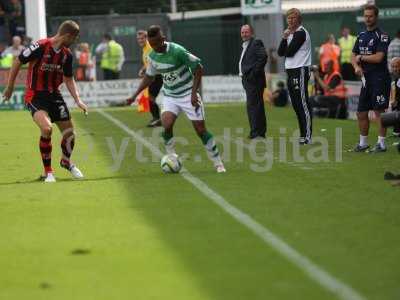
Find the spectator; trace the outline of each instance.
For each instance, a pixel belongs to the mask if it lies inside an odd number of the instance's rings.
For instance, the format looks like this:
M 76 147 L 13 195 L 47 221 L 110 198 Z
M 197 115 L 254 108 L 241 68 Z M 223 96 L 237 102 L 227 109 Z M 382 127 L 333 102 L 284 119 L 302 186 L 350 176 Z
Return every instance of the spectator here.
M 239 74 L 242 78 L 242 83 L 246 93 L 247 112 L 250 128 L 249 139 L 261 138 L 265 138 L 266 130 L 266 120 L 264 103 L 263 98 L 264 89 L 266 86 L 266 80 L 264 68 L 267 62 L 267 54 L 262 41 L 254 38 L 254 33 L 253 28 L 247 24 L 241 27 L 242 51 L 239 63 Z
M 271 95 L 271 102 L 272 102 L 274 106 L 281 107 L 283 107 L 287 105 L 288 101 L 288 91 L 285 87 L 285 85 L 283 81 L 279 81 L 277 84 L 277 88 Z
M 326 115 L 330 118 L 339 118 L 343 119 L 347 118 L 347 111 L 345 103 L 346 95 L 346 89 L 341 75 L 338 71 L 334 71 L 334 62 L 331 60 L 326 62 L 325 68 L 326 72 L 322 80 L 319 73 L 316 69 L 313 70 L 314 78 L 319 84 L 323 90 L 323 95 L 319 95 L 311 97 L 310 101 L 314 111 L 318 111 L 318 109 L 323 108 L 328 109 L 328 114 Z
M 93 74 L 92 70 L 94 66 L 90 51 L 90 48 L 88 43 L 82 43 L 78 46 L 78 50 L 75 53 L 78 62 L 78 66 L 76 70 L 76 80 L 79 81 L 94 81 Z
M 12 45 L 8 47 L 3 51 L 1 55 L 2 61 L 2 68 L 11 68 L 14 59 L 19 56 L 19 55 L 22 51 L 24 48 L 21 44 L 21 38 L 18 36 L 14 36 Z
M 325 66 L 327 62 L 327 61 L 332 60 L 334 63 L 334 71 L 339 71 L 340 69 L 339 63 L 340 51 L 340 47 L 335 44 L 336 40 L 333 34 L 329 34 L 326 43 L 322 44 L 320 48 L 319 55 L 320 53 L 320 66 L 323 73 L 326 73 Z
M 391 65 L 392 60 L 396 57 L 400 57 L 400 30 L 398 30 L 396 35 L 394 39 L 391 42 L 389 46 L 388 51 L 387 57 L 388 63 L 389 72 L 392 74 L 393 72 L 391 66 L 392 68 L 392 63 Z
M 400 111 L 400 56 L 396 57 L 391 60 L 391 68 L 393 77 L 391 93 L 390 98 L 390 102 L 392 110 L 393 111 Z M 400 137 L 400 126 L 394 126 L 393 131 L 393 135 L 399 137 Z
M 22 44 L 22 42 L 21 37 L 17 36 L 14 36 L 12 39 L 12 45 L 5 49 L 6 50 L 2 53 L 2 57 L 4 57 L 9 54 L 12 54 L 13 58 L 18 57 L 24 48 L 24 47 Z
M 103 80 L 110 80 L 119 79 L 121 70 L 125 59 L 124 55 L 124 51 L 122 46 L 114 40 L 112 38 L 110 34 L 104 34 L 102 42 L 97 46 L 96 51 L 96 55 L 101 55 L 101 61 L 100 65 L 103 71 Z
M 343 79 L 344 80 L 356 81 L 358 79 L 357 78 L 354 72 L 354 69 L 351 63 L 351 56 L 352 50 L 356 40 L 356 37 L 350 34 L 350 29 L 347 27 L 343 27 L 342 32 L 342 37 L 338 39 L 340 50 L 340 57 L 341 71 Z

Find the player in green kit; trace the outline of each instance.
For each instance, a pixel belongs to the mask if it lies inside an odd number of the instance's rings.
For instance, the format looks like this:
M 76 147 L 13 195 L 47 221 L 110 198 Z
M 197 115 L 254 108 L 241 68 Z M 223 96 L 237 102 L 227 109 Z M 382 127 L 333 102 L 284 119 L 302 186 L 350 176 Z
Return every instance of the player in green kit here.
M 149 27 L 148 32 L 148 40 L 153 50 L 148 54 L 148 64 L 145 76 L 141 82 L 137 90 L 131 98 L 133 100 L 137 98 L 141 91 L 150 85 L 157 74 L 161 74 L 163 79 L 163 98 L 161 119 L 164 130 L 162 134 L 167 153 L 175 153 L 175 144 L 173 136 L 173 126 L 180 112 L 184 112 L 191 121 L 196 132 L 201 139 L 207 151 L 208 156 L 213 163 L 218 173 L 226 172 L 218 149 L 212 134 L 205 128 L 204 111 L 203 106 L 198 91 L 201 81 L 203 70 L 200 59 L 187 51 L 184 47 L 174 43 L 165 41 L 165 38 L 159 26 L 154 25 Z

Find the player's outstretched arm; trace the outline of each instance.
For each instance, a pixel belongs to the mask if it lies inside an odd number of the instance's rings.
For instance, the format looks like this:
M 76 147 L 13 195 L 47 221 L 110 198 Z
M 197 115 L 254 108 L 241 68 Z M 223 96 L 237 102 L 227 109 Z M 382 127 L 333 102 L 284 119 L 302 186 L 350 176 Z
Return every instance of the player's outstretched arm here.
M 77 89 L 76 83 L 73 77 L 68 77 L 64 76 L 64 82 L 71 95 L 74 99 L 76 103 L 77 106 L 86 114 L 88 113 L 88 109 L 86 104 L 81 100 Z
M 149 76 L 148 74 L 145 74 L 139 85 L 139 86 L 136 91 L 131 98 L 127 99 L 127 101 L 129 104 L 135 102 L 135 101 L 139 94 L 153 82 L 154 78 L 153 76 Z
M 14 89 L 15 81 L 19 71 L 22 64 L 20 60 L 18 59 L 19 58 L 15 59 L 13 63 L 9 73 L 7 85 L 3 92 L 3 100 L 8 102 L 11 97 Z

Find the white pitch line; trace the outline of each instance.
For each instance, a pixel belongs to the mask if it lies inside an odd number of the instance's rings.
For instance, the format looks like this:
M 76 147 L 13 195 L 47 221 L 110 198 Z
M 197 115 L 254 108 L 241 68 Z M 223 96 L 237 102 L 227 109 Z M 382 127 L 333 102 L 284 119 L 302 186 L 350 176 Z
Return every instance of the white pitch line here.
M 187 169 L 182 168 L 180 175 L 191 184 L 228 214 L 251 231 L 268 245 L 295 265 L 313 280 L 327 290 L 336 295 L 341 299 L 348 300 L 364 300 L 367 299 L 352 288 L 331 275 L 313 262 L 286 243 L 274 233 L 228 202 L 223 197 L 213 190 L 205 183 L 193 175 Z M 148 141 L 131 129 L 125 124 L 108 113 L 98 108 L 97 112 L 123 130 L 128 134 L 148 148 L 156 156 L 161 157 L 164 155 L 160 150 Z

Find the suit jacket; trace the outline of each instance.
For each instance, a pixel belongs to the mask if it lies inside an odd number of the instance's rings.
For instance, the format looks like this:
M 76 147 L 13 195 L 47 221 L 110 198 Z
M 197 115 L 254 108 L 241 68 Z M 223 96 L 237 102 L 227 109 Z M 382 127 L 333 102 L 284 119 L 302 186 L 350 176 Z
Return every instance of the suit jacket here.
M 241 68 L 243 76 L 243 81 L 247 84 L 254 85 L 260 88 L 266 88 L 266 81 L 264 69 L 267 62 L 268 57 L 263 43 L 261 40 L 252 38 L 249 42 L 241 63 Z

